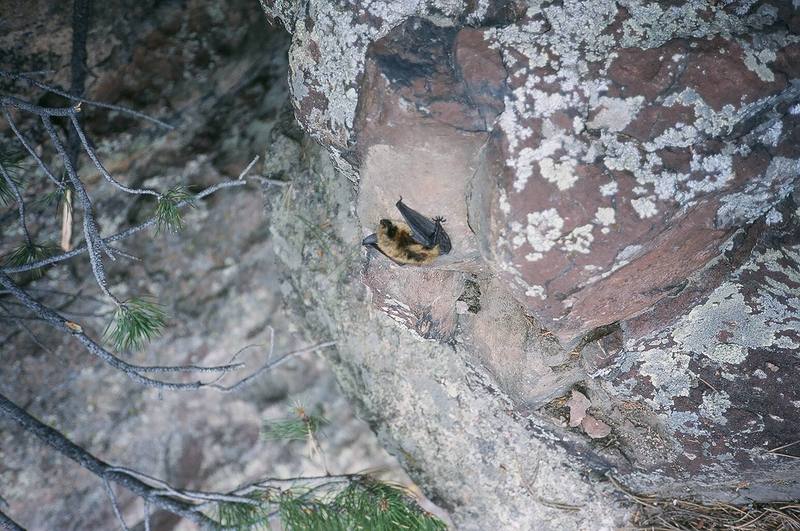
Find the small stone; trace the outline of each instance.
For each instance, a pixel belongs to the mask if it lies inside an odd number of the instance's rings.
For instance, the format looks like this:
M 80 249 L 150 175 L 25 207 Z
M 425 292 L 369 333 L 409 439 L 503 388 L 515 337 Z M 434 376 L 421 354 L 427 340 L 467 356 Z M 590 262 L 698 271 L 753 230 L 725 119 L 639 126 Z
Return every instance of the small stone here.
M 605 423 L 595 418 L 590 415 L 586 415 L 581 422 L 581 426 L 586 434 L 593 439 L 599 439 L 608 436 L 611 432 L 611 428 Z
M 572 396 L 566 404 L 570 409 L 569 427 L 575 427 L 579 426 L 586 415 L 586 410 L 590 407 L 591 403 L 587 397 L 579 391 L 573 390 L 572 392 Z

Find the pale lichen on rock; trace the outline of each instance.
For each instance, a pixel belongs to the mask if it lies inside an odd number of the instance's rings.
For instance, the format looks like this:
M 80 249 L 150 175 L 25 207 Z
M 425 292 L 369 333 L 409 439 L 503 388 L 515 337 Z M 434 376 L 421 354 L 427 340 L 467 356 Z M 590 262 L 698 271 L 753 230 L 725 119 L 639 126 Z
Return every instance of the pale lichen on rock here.
M 295 90 L 298 119 L 358 177 L 352 207 L 366 226 L 391 209 L 398 196 L 408 194 L 426 211 L 446 216 L 455 252 L 422 272 L 399 271 L 370 257 L 359 279 L 380 309 L 400 315 L 403 329 L 452 346 L 473 363 L 486 367 L 519 409 L 541 412 L 555 407 L 554 394 L 568 396 L 575 384 L 584 386 L 596 420 L 608 426 L 621 450 L 601 452 L 631 484 L 673 493 L 688 487 L 720 499 L 737 495 L 725 483 L 745 476 L 753 482 L 747 495 L 761 499 L 798 494 L 793 465 L 758 455 L 759 449 L 791 441 L 787 419 L 797 419 L 797 391 L 788 384 L 799 362 L 790 353 L 798 347 L 798 210 L 795 191 L 800 177 L 800 24 L 789 4 L 694 0 L 678 3 L 603 0 L 548 2 L 401 2 L 387 11 L 386 4 L 356 1 L 326 6 L 312 0 L 314 14 L 335 9 L 346 30 L 316 59 L 315 19 L 293 10 L 294 24 L 305 24 L 294 37 L 304 86 Z M 468 280 L 480 287 L 481 310 L 459 298 Z M 434 277 L 446 289 L 432 297 Z M 505 323 L 494 328 L 486 324 L 489 315 Z M 382 307 L 389 292 L 396 303 Z

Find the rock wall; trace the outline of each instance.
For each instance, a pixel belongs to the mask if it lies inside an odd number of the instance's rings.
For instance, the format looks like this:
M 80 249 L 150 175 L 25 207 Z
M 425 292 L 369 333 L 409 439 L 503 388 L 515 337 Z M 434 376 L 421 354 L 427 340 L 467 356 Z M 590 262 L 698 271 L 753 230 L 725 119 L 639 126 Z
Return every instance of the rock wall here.
M 326 148 L 336 171 L 304 182 L 293 198 L 310 210 L 336 245 L 309 258 L 309 233 L 285 221 L 282 252 L 311 324 L 347 338 L 336 363 L 345 389 L 359 400 L 377 428 L 463 526 L 480 528 L 493 522 L 541 522 L 548 509 L 522 487 L 545 460 L 559 472 L 542 482 L 556 493 L 559 473 L 574 491 L 569 500 L 583 504 L 605 489 L 577 471 L 610 472 L 635 489 L 734 501 L 789 499 L 800 496 L 800 463 L 790 446 L 783 456 L 771 450 L 797 441 L 800 395 L 794 382 L 800 370 L 800 269 L 797 184 L 800 179 L 800 14 L 791 2 L 497 1 L 262 1 L 265 11 L 291 31 L 290 86 L 298 122 Z M 358 242 L 384 217 L 399 217 L 393 206 L 398 197 L 424 214 L 445 216 L 454 251 L 428 267 L 400 267 L 375 254 L 358 250 Z M 594 514 L 588 512 L 572 522 L 590 527 Z M 625 518 L 609 504 L 604 517 Z M 329 271 L 322 281 L 303 269 Z M 339 261 L 328 262 L 332 249 L 341 254 Z M 479 484 L 487 499 L 476 501 Z
M 268 441 L 259 435 L 264 420 L 285 418 L 296 402 L 322 410 L 332 425 L 320 442 L 333 473 L 383 469 L 391 480 L 407 483 L 408 479 L 380 446 L 367 426 L 355 417 L 325 361 L 314 354 L 297 357 L 234 394 L 209 391 L 174 393 L 145 388 L 86 352 L 80 344 L 25 314 L 7 293 L 0 293 L 0 392 L 99 457 L 163 479 L 180 488 L 224 491 L 263 476 L 288 477 L 325 473 L 320 461 L 309 456 L 303 444 Z M 262 153 L 272 130 L 294 120 L 285 110 L 288 36 L 279 26 L 267 27 L 258 5 L 248 0 L 217 2 L 97 2 L 89 44 L 88 97 L 132 108 L 172 123 L 177 129 L 168 132 L 129 117 L 84 106 L 81 115 L 104 163 L 122 183 L 165 190 L 179 183 L 203 187 L 236 177 L 255 155 Z M 185 211 L 186 228 L 179 234 L 139 233 L 120 247 L 143 261 L 120 260 L 106 263 L 111 289 L 120 297 L 156 295 L 171 316 L 164 334 L 141 351 L 121 354 L 130 363 L 164 365 L 225 363 L 245 345 L 258 345 L 239 354 L 249 372 L 264 363 L 269 325 L 276 327 L 276 355 L 307 344 L 281 300 L 281 270 L 275 262 L 263 192 L 256 186 L 221 191 Z M 30 530 L 103 530 L 120 528 L 101 480 L 0 418 L 0 510 Z M 38 78 L 69 86 L 71 2 L 0 0 L 0 67 L 17 72 L 48 70 Z M 48 270 L 42 280 L 26 285 L 32 295 L 57 309 L 99 339 L 112 316 L 113 306 L 101 297 L 85 255 Z M 154 201 L 130 199 L 107 184 L 84 156 L 80 170 L 99 213 L 104 236 L 150 217 Z M 58 241 L 60 219 L 53 205 L 31 200 L 27 210 L 28 225 L 37 242 Z M 0 211 L 0 257 L 21 241 L 14 203 Z M 142 501 L 120 487 L 116 492 L 124 518 L 131 529 L 144 529 Z M 22 85 L 11 86 L 3 80 L 0 89 L 47 106 L 64 102 Z M 163 511 L 153 511 L 151 527 L 160 530 L 195 530 L 191 524 Z M 48 180 L 31 166 L 21 173 L 26 197 L 48 190 Z M 32 141 L 48 146 L 45 133 L 31 121 L 20 120 Z M 6 147 L 11 133 L 0 118 L 0 146 Z M 80 243 L 80 209 L 75 210 L 75 244 Z M 229 385 L 250 372 L 224 377 Z

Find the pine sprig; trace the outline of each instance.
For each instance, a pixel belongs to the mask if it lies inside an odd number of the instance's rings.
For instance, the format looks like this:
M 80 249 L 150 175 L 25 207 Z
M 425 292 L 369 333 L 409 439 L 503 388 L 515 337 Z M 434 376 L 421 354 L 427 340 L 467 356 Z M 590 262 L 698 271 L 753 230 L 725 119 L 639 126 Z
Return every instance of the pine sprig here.
M 59 250 L 55 245 L 49 244 L 40 244 L 23 242 L 6 255 L 3 261 L 3 265 L 7 267 L 20 267 L 54 256 Z M 27 272 L 28 279 L 35 280 L 41 278 L 44 274 L 45 268 L 39 268 Z
M 21 161 L 25 158 L 21 152 L 0 148 L 0 162 L 5 169 L 15 186 L 20 187 L 23 181 L 17 176 L 17 172 L 22 168 Z M 16 202 L 16 197 L 11 187 L 0 174 L 0 203 L 7 206 Z
M 303 406 L 298 405 L 293 410 L 294 416 L 281 419 L 265 421 L 263 427 L 263 434 L 266 439 L 271 440 L 306 440 L 315 435 L 321 428 L 330 422 L 320 414 L 308 413 Z
M 279 513 L 283 527 L 288 531 L 302 530 L 315 531 L 348 531 L 346 515 L 342 514 L 334 504 L 330 504 L 318 499 L 307 500 L 302 496 L 297 496 L 290 492 L 286 492 L 281 496 L 279 504 Z
M 171 232 L 180 232 L 184 227 L 183 215 L 178 205 L 182 202 L 189 201 L 189 206 L 194 207 L 193 200 L 194 196 L 186 186 L 180 185 L 169 190 L 158 199 L 155 212 L 156 222 L 156 233 L 159 234 L 164 231 Z
M 42 193 L 35 201 L 35 204 L 41 205 L 43 207 L 59 206 L 64 199 L 65 195 L 65 191 L 62 189 L 57 189 Z
M 401 529 L 427 531 L 443 531 L 447 528 L 444 523 L 433 515 L 421 509 L 412 496 L 403 487 L 379 481 L 367 476 L 362 476 L 350 484 L 338 494 L 333 503 L 346 518 L 348 523 L 347 529 L 385 531 Z
M 116 349 L 121 351 L 130 350 L 138 350 L 155 337 L 159 336 L 165 327 L 168 316 L 163 306 L 153 299 L 149 298 L 133 298 L 120 304 L 114 314 L 113 319 L 106 328 L 104 335 L 106 340 L 113 344 Z
M 270 529 L 269 520 L 268 500 L 263 498 L 261 494 L 256 493 L 250 496 L 257 501 L 263 501 L 264 503 L 260 505 L 254 505 L 243 503 L 235 503 L 231 502 L 221 503 L 217 504 L 217 517 L 220 527 L 225 529 L 248 530 L 258 531 Z
M 269 514 L 278 514 L 283 528 L 287 531 L 446 531 L 446 525 L 436 517 L 422 509 L 411 494 L 403 487 L 383 482 L 366 475 L 355 475 L 344 481 L 336 479 L 314 486 L 287 489 L 275 498 L 261 497 L 262 504 L 257 506 L 247 504 L 227 502 L 221 503 L 218 508 L 220 526 L 241 530 L 253 530 L 269 528 Z

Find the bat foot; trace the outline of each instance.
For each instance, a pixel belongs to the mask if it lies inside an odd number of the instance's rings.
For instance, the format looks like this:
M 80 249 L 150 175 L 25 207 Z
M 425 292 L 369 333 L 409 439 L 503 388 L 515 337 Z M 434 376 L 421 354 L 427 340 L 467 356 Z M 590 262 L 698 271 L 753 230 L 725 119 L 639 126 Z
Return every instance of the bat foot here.
M 444 217 L 440 216 L 438 216 L 433 218 L 433 221 L 439 223 L 444 223 L 447 221 Z

